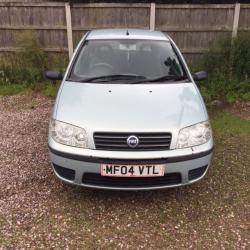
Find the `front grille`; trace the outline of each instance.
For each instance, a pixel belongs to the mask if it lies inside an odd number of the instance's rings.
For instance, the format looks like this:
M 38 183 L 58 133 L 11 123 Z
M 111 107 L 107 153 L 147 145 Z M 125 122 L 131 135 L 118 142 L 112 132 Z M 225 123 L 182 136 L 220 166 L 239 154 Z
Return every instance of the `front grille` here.
M 100 150 L 104 150 L 135 151 L 153 151 L 168 150 L 170 146 L 171 140 L 171 133 L 120 133 L 100 132 L 96 132 L 98 133 L 94 133 L 94 140 L 96 149 Z M 132 135 L 136 136 L 139 140 L 139 144 L 134 148 L 129 147 L 127 143 L 127 138 Z
M 205 166 L 190 170 L 188 173 L 189 180 L 193 180 L 198 178 L 202 176 L 205 172 L 207 168 L 207 165 Z
M 182 180 L 181 179 L 181 174 L 179 173 L 170 173 L 163 175 L 165 176 L 157 177 L 131 177 L 133 178 L 125 177 L 111 177 L 101 176 L 100 174 L 92 173 L 85 173 L 83 176 L 82 180 L 83 184 L 93 185 L 107 187 L 121 187 L 128 188 L 149 187 L 153 187 L 164 186 L 180 184 Z
M 70 180 L 74 180 L 75 178 L 75 172 L 74 170 L 62 167 L 55 164 L 53 164 L 53 166 L 58 175 L 66 179 Z

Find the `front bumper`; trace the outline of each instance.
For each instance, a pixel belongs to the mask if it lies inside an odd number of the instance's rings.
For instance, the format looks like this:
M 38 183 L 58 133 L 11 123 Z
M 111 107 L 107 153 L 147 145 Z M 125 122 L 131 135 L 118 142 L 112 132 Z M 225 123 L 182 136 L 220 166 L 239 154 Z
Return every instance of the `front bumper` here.
M 185 149 L 156 152 L 115 152 L 92 150 L 82 150 L 86 152 L 83 154 L 78 154 L 72 153 L 72 147 L 64 146 L 63 152 L 61 149 L 62 146 L 53 141 L 49 145 L 49 154 L 56 176 L 65 182 L 82 186 L 105 189 L 133 190 L 156 189 L 174 187 L 190 184 L 202 179 L 205 175 L 211 162 L 213 146 L 213 142 L 211 139 L 208 143 L 191 148 Z M 140 163 L 141 164 L 165 164 L 165 173 L 164 177 L 127 178 L 109 177 L 102 177 L 100 174 L 100 169 L 101 163 L 126 164 Z

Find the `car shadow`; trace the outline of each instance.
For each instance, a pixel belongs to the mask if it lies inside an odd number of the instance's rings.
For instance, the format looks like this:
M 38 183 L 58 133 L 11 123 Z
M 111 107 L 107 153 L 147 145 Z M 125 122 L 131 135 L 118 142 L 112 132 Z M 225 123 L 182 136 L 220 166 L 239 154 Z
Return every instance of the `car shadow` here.
M 67 192 L 70 196 L 74 197 L 79 200 L 87 200 L 85 199 L 92 200 L 103 200 L 109 203 L 115 202 L 119 201 L 123 203 L 138 203 L 146 205 L 150 203 L 155 202 L 165 202 L 173 200 L 182 199 L 185 197 L 186 199 L 199 189 L 199 183 L 180 187 L 162 189 L 150 190 L 140 190 L 136 191 L 124 190 L 106 190 L 90 188 L 78 186 L 70 185 L 63 183 L 61 187 L 63 193 Z

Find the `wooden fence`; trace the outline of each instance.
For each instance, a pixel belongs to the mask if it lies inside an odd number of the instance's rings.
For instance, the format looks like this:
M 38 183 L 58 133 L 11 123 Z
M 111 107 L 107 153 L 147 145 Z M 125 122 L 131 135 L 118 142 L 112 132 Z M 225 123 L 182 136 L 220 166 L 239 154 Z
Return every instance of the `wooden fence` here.
M 193 61 L 212 46 L 216 42 L 226 36 L 236 36 L 238 32 L 245 32 L 250 31 L 250 4 L 201 5 L 182 5 L 144 4 L 117 4 L 113 3 L 99 4 L 85 4 L 51 3 L 47 2 L 35 3 L 14 3 L 6 2 L 0 2 L 0 53 L 16 50 L 14 40 L 15 34 L 25 30 L 31 30 L 35 31 L 44 50 L 51 52 L 68 52 L 70 56 L 79 39 L 89 30 L 99 28 L 137 28 L 161 30 L 168 33 L 176 42 L 187 59 Z

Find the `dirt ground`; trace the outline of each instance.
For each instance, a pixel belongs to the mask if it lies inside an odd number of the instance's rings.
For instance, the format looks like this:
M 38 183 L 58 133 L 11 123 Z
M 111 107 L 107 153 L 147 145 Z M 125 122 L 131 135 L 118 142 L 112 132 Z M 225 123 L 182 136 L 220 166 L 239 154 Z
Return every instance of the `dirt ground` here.
M 48 123 L 52 105 L 52 100 L 41 96 L 21 95 L 10 97 L 0 97 L 0 181 L 1 185 L 0 194 L 0 249 L 248 249 L 250 244 L 249 177 L 250 157 L 249 159 L 250 135 L 240 137 L 237 133 L 225 134 L 219 134 L 215 131 L 216 146 L 212 165 L 204 179 L 196 184 L 180 188 L 144 192 L 105 191 L 81 188 L 67 185 L 58 180 L 53 173 L 48 161 L 47 138 Z
M 233 105 L 232 105 L 227 109 L 231 112 L 238 115 L 243 118 L 250 121 L 250 102 L 238 102 Z

